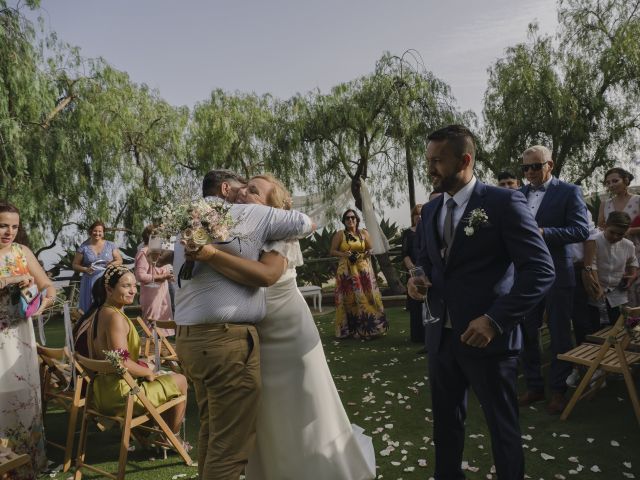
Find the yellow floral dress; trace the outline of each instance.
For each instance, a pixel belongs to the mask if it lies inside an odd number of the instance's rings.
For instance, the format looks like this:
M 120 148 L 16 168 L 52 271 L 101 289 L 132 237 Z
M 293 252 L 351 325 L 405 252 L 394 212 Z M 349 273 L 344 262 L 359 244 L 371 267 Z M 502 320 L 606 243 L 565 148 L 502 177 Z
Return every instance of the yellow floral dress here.
M 356 236 L 346 235 L 343 231 L 343 237 L 338 249 L 343 252 L 352 251 L 360 254 L 356 262 L 351 262 L 349 258 L 340 257 L 336 274 L 335 302 L 336 310 L 335 333 L 336 337 L 341 338 L 352 336 L 367 338 L 375 337 L 386 333 L 389 327 L 384 311 L 381 295 L 376 282 L 370 259 L 364 255 L 366 249 L 364 238 L 360 235 Z
M 7 446 L 17 453 L 28 454 L 31 458 L 31 463 L 13 472 L 11 478 L 19 480 L 35 479 L 38 472 L 46 467 L 39 371 L 34 330 L 31 320 L 19 317 L 16 299 L 20 298 L 17 285 L 12 285 L 0 290 L 0 445 Z M 0 256 L 0 277 L 29 274 L 26 257 L 20 245 L 13 243 L 8 253 Z
M 127 383 L 117 374 L 112 375 L 102 375 L 97 377 L 93 387 L 95 407 L 101 412 L 108 415 L 124 415 L 127 399 L 130 389 Z M 182 394 L 173 379 L 173 374 L 165 374 L 159 376 L 151 382 L 140 379 L 138 383 L 152 404 L 157 407 Z M 137 362 L 139 358 L 140 344 L 140 338 L 135 327 L 130 319 L 120 310 L 111 306 L 104 306 L 119 313 L 127 322 L 129 326 L 129 332 L 127 338 L 127 345 L 131 360 Z M 136 398 L 134 409 L 135 416 L 144 412 L 144 405 Z M 90 334 L 94 328 L 91 327 Z

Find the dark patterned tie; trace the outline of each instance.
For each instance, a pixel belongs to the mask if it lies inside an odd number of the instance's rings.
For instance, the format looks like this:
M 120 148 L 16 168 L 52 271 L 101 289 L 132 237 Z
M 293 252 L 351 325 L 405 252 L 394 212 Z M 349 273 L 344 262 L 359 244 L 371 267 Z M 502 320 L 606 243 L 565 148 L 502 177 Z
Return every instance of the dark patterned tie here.
M 453 198 L 449 198 L 446 203 L 446 207 L 447 209 L 444 222 L 443 233 L 444 254 L 444 258 L 447 259 L 453 239 L 454 230 L 453 219 L 453 212 L 457 204 Z

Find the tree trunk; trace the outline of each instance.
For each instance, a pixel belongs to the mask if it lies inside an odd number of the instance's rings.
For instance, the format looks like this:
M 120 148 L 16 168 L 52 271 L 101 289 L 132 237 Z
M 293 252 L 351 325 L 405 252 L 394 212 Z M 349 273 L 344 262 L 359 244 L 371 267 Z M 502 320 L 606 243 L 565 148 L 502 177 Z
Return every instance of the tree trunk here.
M 410 208 L 412 210 L 416 203 L 415 196 L 415 185 L 413 167 L 411 159 L 411 152 L 408 140 L 405 146 L 405 154 L 407 169 L 407 177 L 409 198 Z
M 378 255 L 375 255 L 381 270 L 384 275 L 388 285 L 389 293 L 396 295 L 404 294 L 406 291 L 405 287 L 401 283 L 396 271 L 391 261 L 389 252 Z
M 362 211 L 361 181 L 361 178 L 364 167 L 364 161 L 360 161 L 357 168 L 355 173 L 351 180 L 351 192 L 354 199 L 356 208 Z
M 76 222 L 67 222 L 62 224 L 58 230 L 54 232 L 53 240 L 50 244 L 42 247 L 33 253 L 37 259 L 40 254 L 44 251 L 55 248 L 57 244 L 57 239 L 61 232 L 66 226 L 75 225 L 81 228 L 81 225 Z

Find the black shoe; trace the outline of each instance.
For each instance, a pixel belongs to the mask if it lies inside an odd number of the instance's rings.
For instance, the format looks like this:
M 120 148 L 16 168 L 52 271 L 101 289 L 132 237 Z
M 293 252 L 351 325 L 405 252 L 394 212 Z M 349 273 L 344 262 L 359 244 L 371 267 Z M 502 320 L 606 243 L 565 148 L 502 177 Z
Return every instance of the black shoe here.
M 518 401 L 520 407 L 525 407 L 537 402 L 543 401 L 545 399 L 545 395 L 543 391 L 542 392 L 526 391 L 525 393 L 519 396 Z
M 422 348 L 416 352 L 417 355 L 421 355 L 429 353 L 428 352 L 426 347 L 424 347 Z

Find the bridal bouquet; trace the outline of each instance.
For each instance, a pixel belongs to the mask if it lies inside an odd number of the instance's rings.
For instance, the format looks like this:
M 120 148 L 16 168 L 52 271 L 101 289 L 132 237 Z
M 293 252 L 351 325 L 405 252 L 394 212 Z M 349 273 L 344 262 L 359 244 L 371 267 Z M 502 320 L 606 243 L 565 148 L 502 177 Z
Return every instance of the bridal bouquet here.
M 214 242 L 226 242 L 232 234 L 232 230 L 236 223 L 230 214 L 231 204 L 215 198 L 201 198 L 194 201 L 181 201 L 174 204 L 165 206 L 161 211 L 161 224 L 156 230 L 156 234 L 168 238 L 179 233 L 186 250 L 198 250 L 207 244 Z M 193 262 L 187 261 L 181 271 L 180 278 L 185 279 L 190 279 L 192 274 Z

